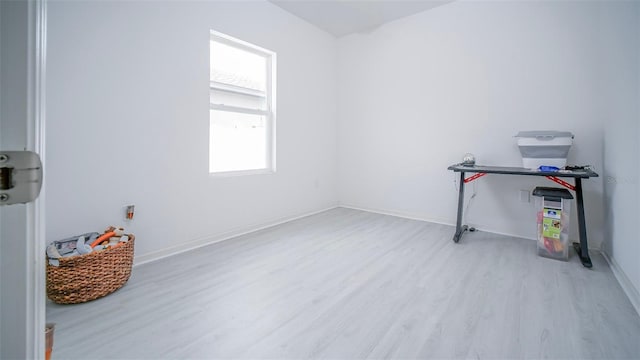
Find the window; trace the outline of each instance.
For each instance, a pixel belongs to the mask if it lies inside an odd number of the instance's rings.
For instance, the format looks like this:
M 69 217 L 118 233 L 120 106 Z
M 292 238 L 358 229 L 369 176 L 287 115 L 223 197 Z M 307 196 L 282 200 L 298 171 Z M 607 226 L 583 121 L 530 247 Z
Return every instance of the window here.
M 275 68 L 276 54 L 270 51 L 211 30 L 210 45 L 210 123 L 209 146 L 209 173 L 257 173 L 275 171 Z

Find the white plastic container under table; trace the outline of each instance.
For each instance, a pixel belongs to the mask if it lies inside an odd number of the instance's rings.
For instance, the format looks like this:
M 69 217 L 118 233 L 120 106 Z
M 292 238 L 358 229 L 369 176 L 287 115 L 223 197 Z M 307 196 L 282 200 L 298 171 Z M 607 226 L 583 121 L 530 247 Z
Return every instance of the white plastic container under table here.
M 539 256 L 566 261 L 568 260 L 569 249 L 570 243 L 569 239 L 570 219 L 572 196 L 567 190 L 553 188 L 539 187 L 534 190 L 535 204 L 537 212 L 537 252 Z
M 554 166 L 562 169 L 566 164 L 568 152 L 572 144 L 574 135 L 570 132 L 552 131 L 521 131 L 516 135 L 519 149 L 521 153 L 523 161 L 523 167 L 530 169 L 537 169 L 541 166 Z

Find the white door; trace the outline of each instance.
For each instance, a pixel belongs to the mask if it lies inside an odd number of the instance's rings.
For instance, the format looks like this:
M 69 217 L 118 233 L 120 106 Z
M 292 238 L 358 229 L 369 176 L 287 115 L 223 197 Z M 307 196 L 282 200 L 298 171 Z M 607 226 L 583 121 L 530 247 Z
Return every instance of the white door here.
M 39 359 L 44 357 L 45 286 L 44 277 L 44 251 L 43 196 L 37 200 L 26 204 L 0 206 L 0 359 Z M 44 94 L 43 84 L 46 5 L 44 0 L 32 1 L 0 1 L 0 155 L 5 151 L 31 150 L 42 155 L 43 145 Z

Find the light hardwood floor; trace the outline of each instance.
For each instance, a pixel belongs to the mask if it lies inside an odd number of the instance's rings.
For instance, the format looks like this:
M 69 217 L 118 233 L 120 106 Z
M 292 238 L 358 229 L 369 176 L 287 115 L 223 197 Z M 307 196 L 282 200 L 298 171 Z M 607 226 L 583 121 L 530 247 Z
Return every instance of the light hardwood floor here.
M 84 304 L 64 306 L 48 303 L 47 320 L 57 323 L 53 359 L 144 359 L 274 358 L 281 359 L 323 358 L 346 359 L 373 358 L 473 358 L 481 359 L 554 358 L 640 359 L 640 319 L 600 253 L 592 253 L 594 269 L 584 269 L 573 252 L 569 263 L 537 257 L 534 241 L 480 232 L 466 234 L 458 245 L 451 242 L 454 227 L 341 208 L 332 210 L 134 268 L 130 281 L 121 289 L 105 298 Z

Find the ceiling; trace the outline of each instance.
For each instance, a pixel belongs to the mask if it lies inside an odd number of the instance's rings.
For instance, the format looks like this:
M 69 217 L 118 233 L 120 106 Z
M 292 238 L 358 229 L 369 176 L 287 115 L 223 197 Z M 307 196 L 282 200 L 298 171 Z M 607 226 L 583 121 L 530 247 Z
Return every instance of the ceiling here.
M 268 0 L 272 3 L 324 30 L 338 37 L 354 33 L 368 32 L 385 23 L 414 14 L 448 3 L 454 0 Z

